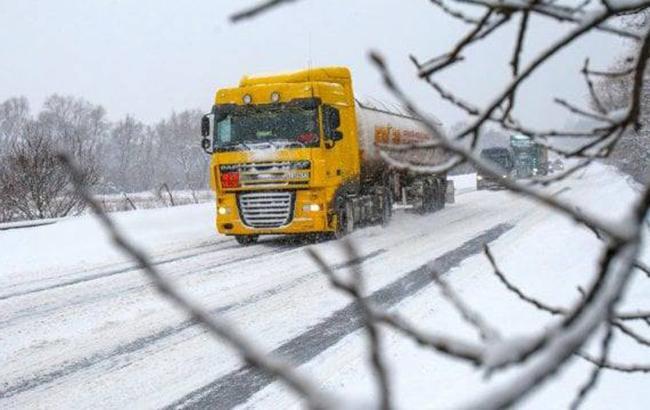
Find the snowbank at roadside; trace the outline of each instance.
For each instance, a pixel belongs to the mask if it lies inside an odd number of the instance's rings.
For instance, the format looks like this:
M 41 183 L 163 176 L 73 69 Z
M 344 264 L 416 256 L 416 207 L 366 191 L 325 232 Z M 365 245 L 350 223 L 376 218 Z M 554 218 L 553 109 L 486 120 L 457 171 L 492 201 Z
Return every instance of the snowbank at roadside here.
M 93 214 L 76 217 L 66 218 L 54 224 L 29 228 L 4 231 L 0 231 L 0 247 L 2 254 L 0 258 L 0 288 L 15 282 L 27 282 L 26 275 L 42 279 L 61 271 L 88 269 L 101 265 L 128 261 L 128 258 L 115 248 Z M 129 238 L 153 256 L 163 255 L 169 252 L 196 247 L 206 243 L 215 242 L 217 235 L 214 224 L 214 203 L 202 204 L 114 213 L 110 214 L 119 227 L 128 233 Z
M 476 173 L 469 173 L 471 174 L 453 175 L 448 176 L 448 179 L 453 181 L 456 195 L 474 191 L 476 190 Z

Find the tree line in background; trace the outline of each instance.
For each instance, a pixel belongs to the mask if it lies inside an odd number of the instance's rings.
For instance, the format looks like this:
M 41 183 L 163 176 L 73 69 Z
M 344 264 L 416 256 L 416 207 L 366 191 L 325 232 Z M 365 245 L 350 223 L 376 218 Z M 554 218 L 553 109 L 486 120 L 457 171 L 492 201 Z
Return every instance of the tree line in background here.
M 639 113 L 639 119 L 640 127 L 627 129 L 621 139 L 615 144 L 607 161 L 633 177 L 642 184 L 650 183 L 650 129 L 650 71 L 646 70 L 643 74 L 643 83 L 641 87 Z M 595 86 L 596 92 L 592 97 L 591 106 L 595 111 L 624 112 L 631 99 L 634 81 L 634 72 L 624 68 L 629 63 L 622 59 L 614 68 L 620 75 L 611 75 L 603 76 Z
M 116 194 L 146 191 L 158 192 L 164 187 L 168 194 L 175 190 L 188 190 L 196 201 L 196 190 L 207 190 L 207 157 L 200 148 L 198 141 L 201 112 L 197 110 L 179 111 L 152 125 L 148 125 L 129 115 L 116 122 L 109 121 L 105 109 L 78 97 L 52 95 L 46 99 L 40 112 L 32 113 L 27 99 L 23 97 L 10 98 L 0 104 L 0 222 L 4 221 L 58 217 L 79 213 L 86 207 L 73 189 L 70 178 L 56 155 L 66 152 L 78 165 L 86 184 L 97 194 Z

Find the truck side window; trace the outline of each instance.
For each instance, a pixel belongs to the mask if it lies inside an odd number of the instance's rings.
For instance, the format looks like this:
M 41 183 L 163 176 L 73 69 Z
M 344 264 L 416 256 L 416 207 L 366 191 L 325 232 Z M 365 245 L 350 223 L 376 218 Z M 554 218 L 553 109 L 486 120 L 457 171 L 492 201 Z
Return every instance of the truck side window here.
M 217 131 L 216 135 L 218 139 L 218 141 L 222 144 L 231 142 L 231 116 L 228 116 L 223 119 L 217 123 Z

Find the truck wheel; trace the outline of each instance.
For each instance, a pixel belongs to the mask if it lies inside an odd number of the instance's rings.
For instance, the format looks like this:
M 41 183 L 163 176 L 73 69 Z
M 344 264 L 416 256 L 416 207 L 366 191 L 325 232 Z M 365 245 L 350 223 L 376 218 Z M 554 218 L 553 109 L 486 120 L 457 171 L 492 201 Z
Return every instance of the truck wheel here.
M 338 224 L 336 232 L 334 234 L 334 239 L 340 239 L 349 234 L 353 231 L 354 227 L 354 218 L 353 214 L 352 205 L 350 202 L 346 202 L 344 206 L 339 209 L 337 216 Z
M 258 235 L 235 235 L 235 238 L 238 243 L 243 246 L 247 246 L 256 243 L 259 237 Z

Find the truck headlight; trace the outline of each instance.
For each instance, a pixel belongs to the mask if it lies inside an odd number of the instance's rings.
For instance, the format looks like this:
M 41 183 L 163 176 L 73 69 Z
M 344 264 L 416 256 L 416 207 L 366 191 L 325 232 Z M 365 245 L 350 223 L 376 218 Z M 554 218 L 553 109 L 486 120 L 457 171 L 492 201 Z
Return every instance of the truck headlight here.
M 477 180 L 479 180 L 479 181 L 483 179 L 484 178 L 480 175 L 477 175 Z
M 229 208 L 221 206 L 219 207 L 218 207 L 217 211 L 219 215 L 225 215 L 229 213 Z
M 321 208 L 319 204 L 304 204 L 303 207 L 303 211 L 306 212 L 317 212 L 321 210 Z

